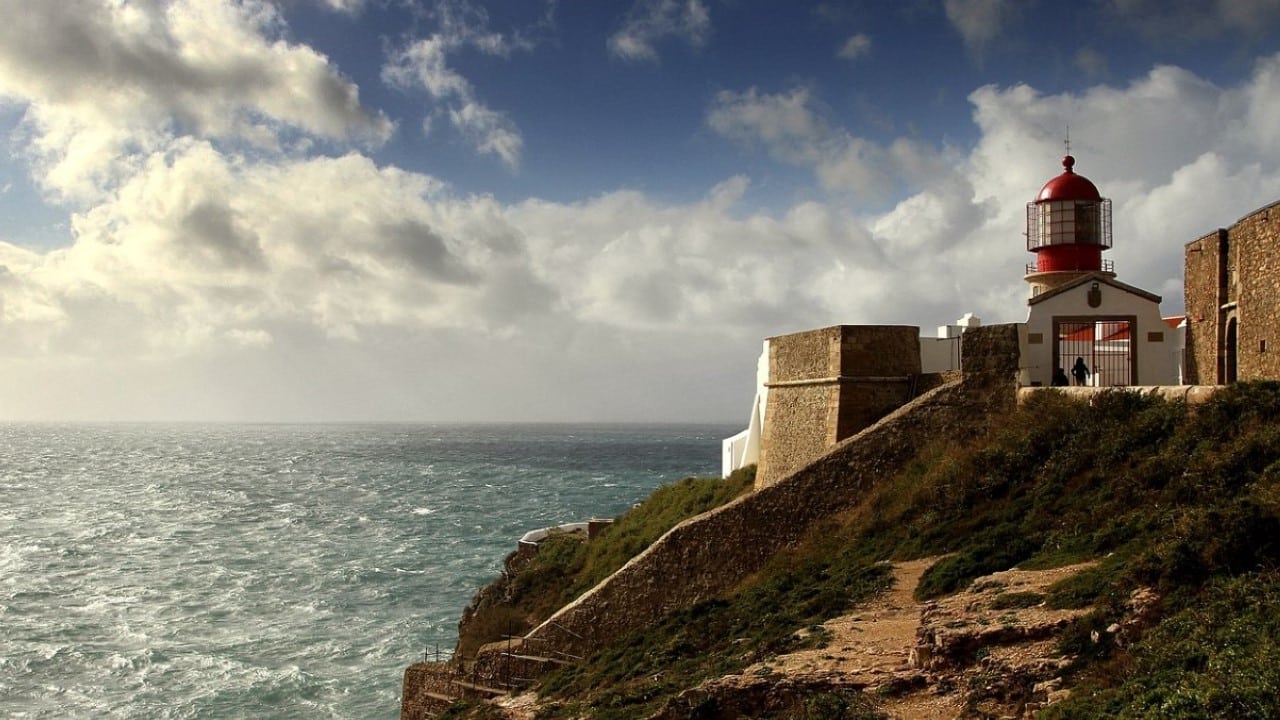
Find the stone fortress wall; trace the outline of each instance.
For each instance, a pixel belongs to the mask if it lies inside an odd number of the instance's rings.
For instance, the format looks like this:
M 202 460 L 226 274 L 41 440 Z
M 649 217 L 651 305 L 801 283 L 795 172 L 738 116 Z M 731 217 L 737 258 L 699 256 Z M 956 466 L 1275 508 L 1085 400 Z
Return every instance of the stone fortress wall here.
M 722 507 L 682 522 L 605 580 L 526 635 L 524 646 L 530 651 L 583 656 L 619 636 L 652 623 L 672 611 L 729 590 L 757 570 L 777 551 L 797 541 L 813 522 L 856 505 L 872 484 L 901 470 L 923 445 L 940 438 L 963 440 L 985 431 L 985 420 L 994 410 L 1012 408 L 1019 360 L 1018 332 L 1015 325 L 995 325 L 971 330 L 964 335 L 965 370 L 962 377 L 923 394 L 790 475 Z M 495 655 L 505 649 L 496 646 L 489 651 Z
M 857 326 L 841 325 L 769 338 L 769 394 L 756 481 L 757 489 L 788 475 L 908 401 L 916 389 L 921 368 L 918 327 L 910 326 Z
M 1188 384 L 1210 384 L 1244 380 L 1280 377 L 1280 204 L 1279 200 L 1247 215 L 1228 228 L 1214 231 L 1187 244 L 1185 249 L 1184 284 L 1187 324 L 1184 382 Z

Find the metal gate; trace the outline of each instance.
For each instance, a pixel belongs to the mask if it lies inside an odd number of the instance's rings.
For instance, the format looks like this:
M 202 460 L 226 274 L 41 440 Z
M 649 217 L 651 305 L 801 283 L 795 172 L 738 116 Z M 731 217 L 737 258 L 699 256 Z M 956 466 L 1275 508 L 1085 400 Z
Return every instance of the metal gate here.
M 1136 365 L 1132 342 L 1137 319 L 1133 317 L 1096 317 L 1092 318 L 1054 318 L 1054 366 L 1064 371 L 1071 384 L 1100 387 L 1133 385 L 1136 379 Z

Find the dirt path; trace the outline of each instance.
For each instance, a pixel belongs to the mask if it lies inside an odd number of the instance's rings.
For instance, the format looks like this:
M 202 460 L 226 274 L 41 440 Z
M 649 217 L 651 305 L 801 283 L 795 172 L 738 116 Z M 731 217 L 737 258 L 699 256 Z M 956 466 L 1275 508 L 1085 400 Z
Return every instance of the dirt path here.
M 790 674 L 835 672 L 866 676 L 874 685 L 875 676 L 909 670 L 908 659 L 920 623 L 921 605 L 913 599 L 913 593 L 925 571 L 935 562 L 937 558 L 924 558 L 894 565 L 892 586 L 889 590 L 862 606 L 854 613 L 830 620 L 823 624 L 829 636 L 824 648 L 804 650 L 781 656 L 746 670 L 745 675 L 766 665 L 773 670 Z
M 775 658 L 747 669 L 743 674 L 749 676 L 766 668 L 793 677 L 827 677 L 839 675 L 852 684 L 873 688 L 924 683 L 925 675 L 910 666 L 910 652 L 915 645 L 923 606 L 912 596 L 924 573 L 938 558 L 923 558 L 894 565 L 892 585 L 889 590 L 859 608 L 856 612 L 830 620 L 822 625 L 829 635 L 824 647 L 804 650 Z M 958 695 L 939 695 L 912 693 L 882 706 L 893 718 L 903 720 L 948 720 L 960 714 L 964 703 Z
M 937 653 L 945 652 L 949 643 L 977 644 L 991 649 L 987 652 L 992 667 L 1056 666 L 1054 644 L 1049 637 L 1084 610 L 1050 610 L 1037 603 L 1030 607 L 1007 608 L 993 601 L 1010 593 L 1042 593 L 1049 585 L 1089 567 L 1089 563 L 1040 571 L 1012 570 L 985 576 L 960 593 L 922 604 L 912 597 L 921 577 L 938 558 L 927 558 L 894 564 L 892 588 L 852 613 L 823 623 L 828 636 L 824 646 L 776 657 L 745 670 L 743 677 L 775 672 L 803 682 L 839 677 L 844 684 L 860 687 L 882 699 L 878 704 L 896 720 L 950 720 L 964 715 L 967 697 L 955 688 L 963 688 L 967 667 L 948 667 L 945 661 L 920 656 L 913 662 L 912 653 L 926 638 L 938 641 Z

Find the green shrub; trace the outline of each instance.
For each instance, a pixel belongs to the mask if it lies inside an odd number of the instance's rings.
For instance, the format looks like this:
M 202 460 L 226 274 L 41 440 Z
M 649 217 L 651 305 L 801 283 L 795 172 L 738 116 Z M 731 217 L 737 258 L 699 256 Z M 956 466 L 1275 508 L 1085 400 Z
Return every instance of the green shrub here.
M 1052 609 L 1076 609 L 1088 607 L 1117 589 L 1116 582 L 1117 575 L 1122 568 L 1117 560 L 1110 560 L 1097 566 L 1091 567 L 1056 582 L 1048 588 L 1045 599 L 1048 607 Z
M 1032 591 L 1021 591 L 998 594 L 990 603 L 990 607 L 997 610 L 1008 609 L 1018 609 L 1034 607 L 1044 602 L 1046 598 L 1043 594 Z
M 752 488 L 756 469 L 753 465 L 735 472 L 727 478 L 687 478 L 676 483 L 662 486 L 642 502 L 616 519 L 600 538 L 586 546 L 580 569 L 571 584 L 564 588 L 568 600 L 576 597 L 607 577 L 680 522 L 727 503 Z
M 976 536 L 970 545 L 957 554 L 938 561 L 923 575 L 915 593 L 917 599 L 925 600 L 952 593 L 965 587 L 973 580 L 984 575 L 1013 568 L 1020 562 L 1034 555 L 1037 548 L 1028 536 L 1009 526 L 1003 524 L 993 530 Z
M 514 575 L 498 582 L 503 601 L 482 606 L 468 624 L 464 636 L 459 639 L 459 652 L 466 656 L 482 645 L 512 634 L 523 634 L 620 567 L 677 523 L 729 501 L 753 487 L 755 466 L 736 471 L 730 478 L 688 478 L 659 488 L 647 499 L 619 517 L 598 539 L 588 542 L 579 534 L 554 532 L 539 543 L 536 554 Z
M 1132 650 L 1131 660 L 1120 678 L 1100 676 L 1093 678 L 1060 706 L 1052 706 L 1042 717 L 1053 719 L 1106 717 L 1125 718 L 1276 718 L 1280 704 L 1280 612 L 1280 574 L 1269 571 L 1215 580 L 1198 593 L 1196 602 L 1156 624 Z
M 812 695 L 805 700 L 799 712 L 790 713 L 783 716 L 784 720 L 886 720 L 888 715 L 878 710 L 868 698 L 860 693 L 844 692 L 831 692 Z
M 541 692 L 563 698 L 578 698 L 592 718 L 639 717 L 638 708 L 657 704 L 653 678 L 674 689 L 689 687 L 706 678 L 737 671 L 754 662 L 798 647 L 797 631 L 838 614 L 886 587 L 889 577 L 888 565 L 862 563 L 855 553 L 841 549 L 855 538 L 823 534 L 813 538 L 804 550 L 774 564 L 732 597 L 713 598 L 673 613 L 655 625 L 628 634 L 577 665 L 559 670 L 544 680 Z M 610 705 L 602 705 L 596 688 L 612 687 Z M 625 701 L 630 713 L 612 714 Z

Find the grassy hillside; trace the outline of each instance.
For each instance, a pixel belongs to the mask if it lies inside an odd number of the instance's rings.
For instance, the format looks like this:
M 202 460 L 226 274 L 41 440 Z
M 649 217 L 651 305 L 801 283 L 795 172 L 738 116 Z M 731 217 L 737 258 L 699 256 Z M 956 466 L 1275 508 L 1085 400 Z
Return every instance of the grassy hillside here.
M 525 632 L 552 615 L 555 611 L 605 578 L 679 522 L 726 503 L 751 488 L 755 479 L 753 467 L 738 471 L 728 478 L 688 478 L 658 488 L 646 499 L 619 517 L 602 537 L 589 543 L 572 534 L 554 534 L 540 542 L 537 554 L 518 573 L 502 578 L 481 593 L 480 600 L 469 609 L 459 642 L 459 654 L 469 655 L 482 644 Z
M 655 711 L 681 690 L 805 643 L 822 643 L 821 633 L 796 633 L 842 612 L 883 586 L 887 574 L 881 562 L 950 553 L 924 576 L 920 597 L 944 595 L 987 573 L 1013 567 L 1049 567 L 1100 558 L 1097 567 L 1049 589 L 1049 602 L 1060 607 L 1098 607 L 1062 636 L 1064 648 L 1077 658 L 1067 678 L 1077 689 L 1069 700 L 1044 710 L 1043 717 L 1267 718 L 1280 716 L 1280 569 L 1280 383 L 1235 385 L 1197 408 L 1118 392 L 1099 397 L 1091 407 L 1047 392 L 1003 419 L 980 441 L 963 447 L 938 437 L 902 474 L 881 479 L 858 508 L 813 530 L 801 545 L 781 555 L 735 591 L 675 614 L 656 626 L 623 638 L 583 662 L 545 678 L 538 691 L 551 702 L 540 717 L 637 718 Z M 860 698 L 820 696 L 776 717 L 876 717 Z M 1106 628 L 1132 615 L 1129 599 L 1137 588 L 1152 588 L 1161 600 L 1138 623 L 1128 622 L 1124 633 L 1107 633 Z M 535 594 L 579 588 L 596 576 L 582 558 L 572 582 L 533 575 L 526 579 Z M 821 715 L 812 715 L 812 703 L 826 703 Z

